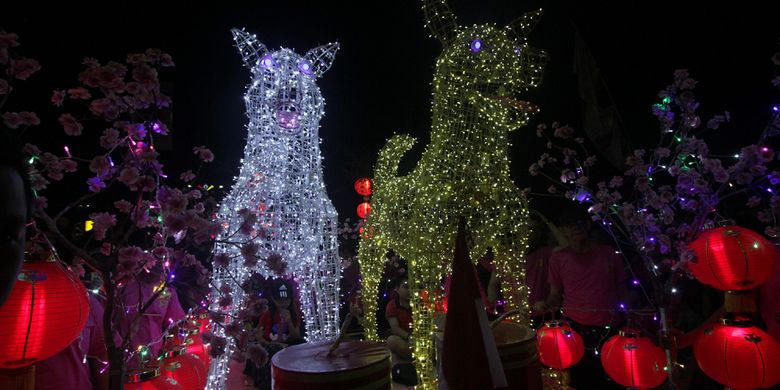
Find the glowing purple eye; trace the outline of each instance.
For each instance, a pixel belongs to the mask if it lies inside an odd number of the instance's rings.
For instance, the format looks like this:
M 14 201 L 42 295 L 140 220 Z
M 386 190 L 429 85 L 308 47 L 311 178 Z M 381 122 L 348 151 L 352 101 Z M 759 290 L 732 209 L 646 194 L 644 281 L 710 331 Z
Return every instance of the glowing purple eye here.
M 271 55 L 267 54 L 261 58 L 259 62 L 261 66 L 267 69 L 270 69 L 274 67 L 274 61 Z
M 307 60 L 303 59 L 299 61 L 298 65 L 298 69 L 303 73 L 307 75 L 311 75 L 312 73 L 312 66 L 310 62 Z
M 473 53 L 477 53 L 481 51 L 483 47 L 483 43 L 482 40 L 478 39 L 474 39 L 470 44 L 470 48 Z

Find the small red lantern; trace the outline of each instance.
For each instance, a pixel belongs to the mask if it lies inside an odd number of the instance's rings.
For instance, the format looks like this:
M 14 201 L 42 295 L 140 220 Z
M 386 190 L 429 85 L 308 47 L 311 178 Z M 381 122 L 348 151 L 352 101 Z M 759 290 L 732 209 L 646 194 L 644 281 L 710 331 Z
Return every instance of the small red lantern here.
M 0 333 L 4 341 L 0 344 L 0 368 L 13 369 L 28 366 L 38 361 L 49 358 L 68 346 L 79 336 L 89 314 L 89 304 L 87 292 L 80 281 L 70 272 L 66 270 L 56 261 L 49 262 L 34 262 L 24 263 L 10 296 L 0 310 Z
M 162 375 L 159 368 L 145 369 L 147 370 L 129 373 L 123 390 L 183 390 L 183 388 L 175 379 Z
M 207 332 L 211 332 L 212 326 L 209 313 L 203 313 L 198 316 L 199 322 L 199 332 L 202 334 Z
M 209 367 L 211 363 L 211 358 L 209 352 L 208 345 L 204 344 L 201 336 L 197 328 L 191 331 L 186 341 L 186 352 L 196 356 L 204 363 L 205 367 Z
M 601 362 L 607 374 L 616 382 L 623 386 L 634 388 L 651 388 L 661 385 L 667 377 L 665 352 L 648 338 L 641 336 L 637 329 L 625 328 L 615 336 L 606 341 L 601 350 Z
M 731 388 L 764 388 L 771 387 L 780 382 L 780 343 L 767 333 L 751 324 L 747 318 L 740 317 L 735 319 L 721 319 L 720 323 L 713 324 L 698 336 L 694 344 L 694 353 L 697 361 L 702 370 L 709 376 L 720 383 Z
M 753 289 L 769 280 L 773 272 L 778 254 L 775 248 L 761 235 L 751 230 L 736 226 L 728 226 L 706 230 L 690 246 L 696 255 L 696 259 L 689 264 L 690 270 L 699 281 L 712 286 L 717 289 L 729 291 Z
M 370 178 L 365 178 L 365 177 L 357 180 L 354 184 L 354 188 L 357 193 L 365 197 L 372 195 L 372 182 Z
M 584 344 L 580 335 L 571 328 L 568 324 L 558 321 L 549 321 L 537 330 L 537 347 L 541 363 L 549 367 L 559 370 L 565 370 L 578 363 L 584 354 Z
M 363 202 L 358 205 L 357 209 L 357 213 L 359 217 L 364 219 L 368 217 L 370 215 L 371 211 L 371 204 L 368 202 Z
M 164 353 L 161 365 L 162 374 L 175 380 L 179 383 L 184 390 L 201 390 L 206 386 L 207 378 L 207 371 L 203 361 L 199 358 L 193 355 L 186 353 L 185 347 L 177 347 Z

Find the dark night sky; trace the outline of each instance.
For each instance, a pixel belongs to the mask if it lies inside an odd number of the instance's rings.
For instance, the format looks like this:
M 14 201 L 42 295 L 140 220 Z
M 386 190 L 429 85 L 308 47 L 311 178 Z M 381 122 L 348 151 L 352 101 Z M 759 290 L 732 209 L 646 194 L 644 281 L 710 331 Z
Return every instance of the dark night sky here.
M 48 8 L 44 14 L 36 4 L 1 14 L 0 27 L 19 33 L 25 54 L 40 60 L 44 69 L 26 89 L 46 91 L 37 98 L 44 105 L 51 89 L 74 86 L 81 58 L 88 55 L 103 61 L 124 59 L 124 54 L 156 46 L 172 54 L 177 66 L 167 78 L 174 87 L 174 156 L 186 156 L 194 145 L 206 144 L 217 154 L 217 161 L 203 173 L 207 182 L 230 184 L 243 152 L 246 119 L 242 97 L 249 75 L 233 46 L 230 27 L 244 27 L 272 49 L 284 46 L 303 53 L 316 45 L 338 40 L 342 45 L 332 69 L 318 82 L 328 105 L 320 128 L 326 187 L 342 218 L 352 217 L 359 199 L 351 184 L 358 177 L 371 174 L 376 155 L 386 139 L 396 131 L 420 136 L 419 150 L 426 144 L 430 123 L 430 85 L 439 44 L 424 30 L 420 5 L 417 1 L 347 2 L 319 1 L 315 6 L 296 1 L 256 1 L 253 5 L 169 6 L 129 3 L 114 11 L 98 7 Z M 778 7 L 765 2 L 742 9 L 731 3 L 698 7 L 676 4 L 681 2 L 622 2 L 608 7 L 559 2 L 496 0 L 457 0 L 450 3 L 462 24 L 490 22 L 504 24 L 523 13 L 542 6 L 547 14 L 529 39 L 531 45 L 546 50 L 551 56 L 542 86 L 526 98 L 542 106 L 542 111 L 527 128 L 512 133 L 513 175 L 519 187 L 528 187 L 527 166 L 535 159 L 542 144 L 535 139 L 533 129 L 538 122 L 557 120 L 577 125 L 580 114 L 571 62 L 573 29 L 575 25 L 591 49 L 620 110 L 630 138 L 637 146 L 654 139 L 657 125 L 649 111 L 658 91 L 670 82 L 673 69 L 687 67 L 699 82 L 698 93 L 705 115 L 729 110 L 736 116 L 733 128 L 713 135 L 713 144 L 733 153 L 737 145 L 752 142 L 761 130 L 769 104 L 777 103 L 779 92 L 768 83 L 774 73 L 769 57 L 779 48 L 780 27 Z

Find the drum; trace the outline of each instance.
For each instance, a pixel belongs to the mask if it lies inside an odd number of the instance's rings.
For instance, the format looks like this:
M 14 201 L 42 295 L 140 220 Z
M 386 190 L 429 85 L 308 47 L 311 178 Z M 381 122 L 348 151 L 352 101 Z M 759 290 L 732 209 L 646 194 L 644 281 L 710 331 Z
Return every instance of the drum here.
M 502 363 L 509 389 L 542 390 L 542 381 L 541 368 L 538 358 L 535 339 L 535 332 L 531 328 L 505 321 L 500 323 L 493 328 L 493 334 Z
M 391 390 L 391 367 L 390 354 L 384 343 L 345 340 L 341 342 L 337 349 L 329 356 L 328 351 L 333 341 L 324 341 L 290 346 L 276 353 L 272 359 L 272 390 L 339 390 L 344 389 L 367 390 Z

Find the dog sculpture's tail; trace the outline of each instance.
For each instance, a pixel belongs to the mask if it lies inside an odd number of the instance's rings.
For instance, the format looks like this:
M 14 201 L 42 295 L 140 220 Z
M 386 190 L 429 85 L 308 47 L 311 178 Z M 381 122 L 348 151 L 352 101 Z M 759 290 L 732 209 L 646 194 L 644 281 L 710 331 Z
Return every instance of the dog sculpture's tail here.
M 415 138 L 408 135 L 394 135 L 386 144 L 379 153 L 374 175 L 375 175 L 375 181 L 381 184 L 389 184 L 391 180 L 397 176 L 399 163 L 404 154 L 410 150 L 416 142 Z

